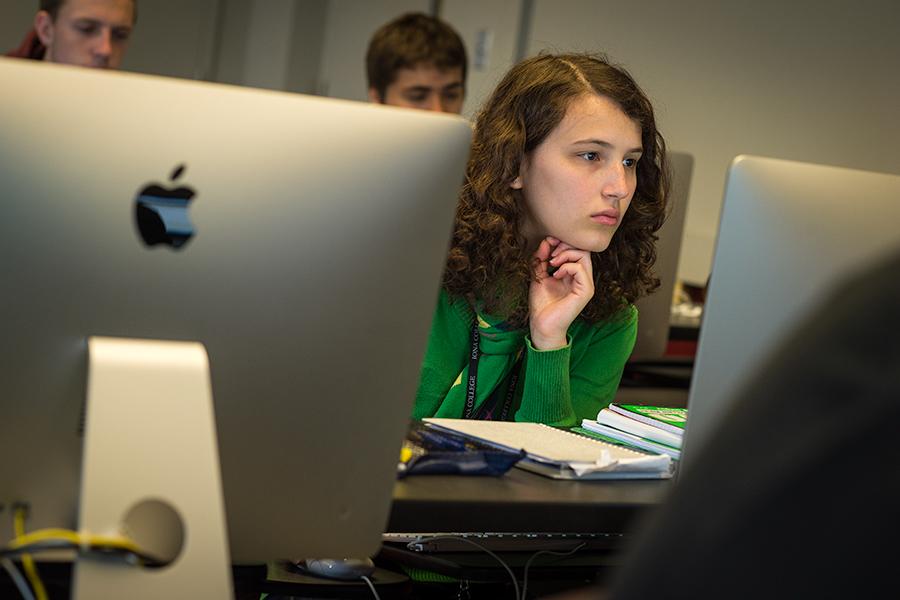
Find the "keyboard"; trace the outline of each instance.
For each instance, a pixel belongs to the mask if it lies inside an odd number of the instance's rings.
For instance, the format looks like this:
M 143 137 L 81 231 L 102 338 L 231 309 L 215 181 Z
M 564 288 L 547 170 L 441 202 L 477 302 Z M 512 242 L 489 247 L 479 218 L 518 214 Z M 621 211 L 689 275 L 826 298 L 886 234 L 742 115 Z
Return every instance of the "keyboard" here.
M 480 546 L 491 551 L 508 552 L 522 551 L 531 552 L 543 550 L 558 551 L 570 551 L 580 546 L 584 550 L 605 550 L 617 548 L 628 538 L 624 533 L 562 533 L 540 532 L 435 532 L 433 533 L 385 533 L 382 537 L 383 543 L 405 546 L 409 550 L 426 553 L 449 552 L 477 552 Z

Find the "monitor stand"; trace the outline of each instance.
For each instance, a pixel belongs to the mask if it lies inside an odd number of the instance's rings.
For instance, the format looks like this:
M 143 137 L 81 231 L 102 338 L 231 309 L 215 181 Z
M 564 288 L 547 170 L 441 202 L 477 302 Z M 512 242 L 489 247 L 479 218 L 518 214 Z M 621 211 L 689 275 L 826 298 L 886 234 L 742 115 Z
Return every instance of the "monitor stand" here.
M 103 598 L 153 599 L 162 598 L 233 598 L 230 563 L 208 360 L 204 346 L 199 343 L 92 337 L 88 342 L 87 411 L 78 526 L 82 532 L 104 535 L 122 534 L 134 540 L 140 548 L 172 563 L 154 570 L 103 557 L 85 556 L 78 559 L 74 573 L 73 599 L 80 600 Z

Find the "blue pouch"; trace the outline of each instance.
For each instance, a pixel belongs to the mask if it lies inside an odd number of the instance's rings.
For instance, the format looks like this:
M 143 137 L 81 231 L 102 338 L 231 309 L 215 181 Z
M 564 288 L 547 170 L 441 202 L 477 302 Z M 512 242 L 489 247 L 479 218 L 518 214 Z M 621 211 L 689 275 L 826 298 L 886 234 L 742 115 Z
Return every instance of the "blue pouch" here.
M 398 470 L 398 479 L 411 475 L 432 474 L 446 474 L 492 476 L 499 476 L 504 474 L 526 455 L 524 451 L 510 451 L 494 448 L 482 447 L 463 437 L 429 428 L 420 422 L 413 422 L 408 433 Z

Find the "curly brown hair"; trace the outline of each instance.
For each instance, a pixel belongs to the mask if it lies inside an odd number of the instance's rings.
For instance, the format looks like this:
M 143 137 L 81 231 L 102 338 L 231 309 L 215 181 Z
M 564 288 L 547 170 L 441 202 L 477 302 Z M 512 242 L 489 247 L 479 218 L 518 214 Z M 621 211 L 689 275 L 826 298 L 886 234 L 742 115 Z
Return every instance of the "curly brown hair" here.
M 611 319 L 640 297 L 653 291 L 660 285 L 652 270 L 656 257 L 656 233 L 665 221 L 670 177 L 667 164 L 665 141 L 657 130 L 651 102 L 624 68 L 610 63 L 604 56 L 584 54 L 541 54 L 518 63 L 505 76 L 476 117 L 471 152 L 457 210 L 455 227 L 443 280 L 444 287 L 450 294 L 483 304 L 485 312 L 504 316 L 519 326 L 527 321 L 527 289 L 534 276 L 534 259 L 520 230 L 525 209 L 521 191 L 509 187 L 519 173 L 522 160 L 543 142 L 564 117 L 571 101 L 589 92 L 612 100 L 641 127 L 643 154 L 637 167 L 637 185 L 631 204 L 608 248 L 602 253 L 592 252 L 595 294 L 580 315 L 590 323 Z

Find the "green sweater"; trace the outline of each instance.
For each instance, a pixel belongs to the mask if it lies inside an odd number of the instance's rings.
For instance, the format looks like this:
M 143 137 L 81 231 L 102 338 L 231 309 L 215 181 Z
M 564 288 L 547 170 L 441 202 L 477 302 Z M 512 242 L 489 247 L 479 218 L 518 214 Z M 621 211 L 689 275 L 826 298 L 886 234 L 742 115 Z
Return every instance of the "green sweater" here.
M 568 329 L 568 345 L 560 349 L 541 352 L 533 347 L 525 329 L 511 330 L 501 320 L 479 313 L 481 359 L 479 361 L 476 409 L 500 386 L 504 385 L 520 351 L 526 348 L 513 408 L 515 421 L 540 422 L 556 426 L 574 426 L 584 418 L 596 418 L 598 411 L 612 401 L 620 380 L 624 365 L 634 346 L 637 328 L 637 310 L 630 305 L 621 317 L 604 323 L 591 324 L 578 317 Z M 453 299 L 442 289 L 432 324 L 412 418 L 440 417 L 461 418 L 464 411 L 471 328 L 476 314 L 464 299 Z

